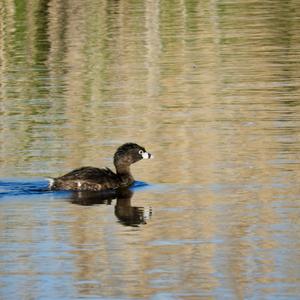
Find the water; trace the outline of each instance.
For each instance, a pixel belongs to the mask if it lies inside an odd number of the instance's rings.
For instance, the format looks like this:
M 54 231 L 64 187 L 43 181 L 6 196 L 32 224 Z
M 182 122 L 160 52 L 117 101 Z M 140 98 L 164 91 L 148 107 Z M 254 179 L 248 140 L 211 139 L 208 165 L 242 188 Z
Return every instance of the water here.
M 300 204 L 300 151 L 300 47 L 300 8 L 297 1 L 228 1 L 71 1 L 48 0 L 14 1 L 1 0 L 0 5 L 0 70 L 1 136 L 0 161 L 0 299 L 299 299 L 300 291 Z M 112 156 L 117 146 L 128 141 L 139 143 L 156 156 L 154 160 L 140 162 L 133 166 L 133 174 L 139 182 L 122 197 L 104 199 L 98 195 L 48 191 L 46 178 L 56 176 L 83 165 L 112 167 Z

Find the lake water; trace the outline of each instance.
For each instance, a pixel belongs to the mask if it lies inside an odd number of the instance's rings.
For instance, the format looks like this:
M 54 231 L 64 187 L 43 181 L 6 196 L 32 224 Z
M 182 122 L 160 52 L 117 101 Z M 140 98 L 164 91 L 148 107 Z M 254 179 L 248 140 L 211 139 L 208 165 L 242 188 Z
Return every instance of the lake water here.
M 0 299 L 300 299 L 300 6 L 297 0 L 272 0 L 125 1 L 1 0 L 0 5 L 0 97 L 1 111 L 0 186 Z M 124 142 L 137 142 L 155 155 L 155 160 L 139 162 L 131 168 L 137 181 L 134 187 L 116 199 L 83 193 L 51 192 L 47 190 L 47 177 L 55 177 L 83 165 L 112 167 L 112 157 L 116 148 Z

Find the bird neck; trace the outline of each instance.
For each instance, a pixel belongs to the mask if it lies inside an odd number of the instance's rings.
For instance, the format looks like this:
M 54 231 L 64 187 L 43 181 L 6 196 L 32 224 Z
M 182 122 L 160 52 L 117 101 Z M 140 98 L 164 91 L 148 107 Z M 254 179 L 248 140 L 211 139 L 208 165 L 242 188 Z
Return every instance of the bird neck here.
M 118 164 L 115 164 L 116 170 L 116 172 L 120 179 L 123 185 L 127 186 L 131 185 L 134 181 L 134 179 L 132 175 L 130 170 L 130 166 Z

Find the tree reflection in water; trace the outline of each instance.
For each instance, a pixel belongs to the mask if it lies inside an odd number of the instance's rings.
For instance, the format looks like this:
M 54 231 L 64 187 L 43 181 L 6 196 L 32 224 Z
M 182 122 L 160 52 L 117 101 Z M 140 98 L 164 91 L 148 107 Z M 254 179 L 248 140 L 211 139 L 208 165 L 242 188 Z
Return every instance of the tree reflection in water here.
M 89 206 L 102 204 L 107 205 L 111 205 L 116 198 L 115 215 L 118 219 L 120 223 L 126 226 L 133 226 L 135 227 L 143 224 L 147 224 L 147 220 L 152 216 L 152 207 L 148 208 L 136 206 L 131 206 L 131 200 L 133 196 L 134 192 L 132 190 L 126 188 L 115 190 L 110 190 L 103 192 L 84 191 L 72 193 L 70 199 L 71 203 L 84 206 Z

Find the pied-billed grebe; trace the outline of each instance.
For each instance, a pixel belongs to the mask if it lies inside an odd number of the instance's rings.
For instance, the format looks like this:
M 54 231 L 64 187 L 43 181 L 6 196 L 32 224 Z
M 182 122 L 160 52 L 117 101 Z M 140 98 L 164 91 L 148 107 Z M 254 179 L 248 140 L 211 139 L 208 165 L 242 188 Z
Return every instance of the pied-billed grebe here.
M 110 189 L 116 189 L 122 187 L 127 187 L 133 184 L 134 179 L 130 171 L 130 165 L 142 159 L 149 159 L 154 157 L 142 147 L 134 143 L 126 143 L 118 148 L 114 156 L 114 164 L 116 169 L 116 173 L 107 168 L 103 169 L 92 167 L 83 167 L 72 171 L 60 177 L 51 179 L 49 187 L 52 190 L 62 190 L 85 191 L 102 191 Z

